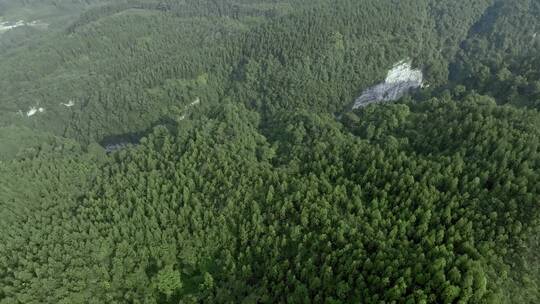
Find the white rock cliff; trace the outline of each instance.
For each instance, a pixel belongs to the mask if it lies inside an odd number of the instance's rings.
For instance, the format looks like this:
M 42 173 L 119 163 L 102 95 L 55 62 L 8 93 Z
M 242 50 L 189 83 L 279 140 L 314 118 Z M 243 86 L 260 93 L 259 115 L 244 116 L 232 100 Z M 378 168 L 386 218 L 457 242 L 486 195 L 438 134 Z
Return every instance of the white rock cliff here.
M 413 89 L 422 87 L 423 81 L 423 75 L 421 70 L 413 69 L 411 63 L 405 60 L 396 63 L 388 73 L 385 82 L 379 84 L 365 90 L 359 98 L 357 98 L 353 106 L 353 110 L 374 103 L 388 101 L 393 101 L 403 97 L 403 95 Z

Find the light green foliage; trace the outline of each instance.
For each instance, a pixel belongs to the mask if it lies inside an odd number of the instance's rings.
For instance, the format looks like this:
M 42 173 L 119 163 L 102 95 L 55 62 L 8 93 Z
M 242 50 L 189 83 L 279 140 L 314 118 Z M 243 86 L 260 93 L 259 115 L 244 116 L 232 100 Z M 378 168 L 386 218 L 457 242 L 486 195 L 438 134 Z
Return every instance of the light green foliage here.
M 180 272 L 174 269 L 169 265 L 163 269 L 158 272 L 155 282 L 158 291 L 164 294 L 169 298 L 182 287 L 182 283 L 180 277 Z
M 539 303 L 540 250 L 540 115 L 537 110 L 538 46 L 531 39 L 538 9 L 536 1 L 327 0 L 305 1 L 211 0 L 119 1 L 0 1 L 5 16 L 33 8 L 38 12 L 51 11 L 70 22 L 45 33 L 27 28 L 6 32 L 0 40 L 0 303 L 483 303 Z M 351 112 L 350 104 L 363 89 L 383 79 L 388 68 L 403 58 L 411 58 L 431 85 L 395 103 L 372 105 Z M 45 108 L 31 117 L 23 115 L 31 107 Z

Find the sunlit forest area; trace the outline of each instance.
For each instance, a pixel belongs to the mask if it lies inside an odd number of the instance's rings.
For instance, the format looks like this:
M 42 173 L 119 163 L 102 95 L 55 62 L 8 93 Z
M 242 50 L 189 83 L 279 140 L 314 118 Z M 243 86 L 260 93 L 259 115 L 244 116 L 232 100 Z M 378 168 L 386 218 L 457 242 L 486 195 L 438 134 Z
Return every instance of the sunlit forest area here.
M 540 303 L 540 1 L 531 0 L 0 0 L 0 304 L 36 303 L 446 303 Z M 379 98 L 357 106 L 358 96 Z

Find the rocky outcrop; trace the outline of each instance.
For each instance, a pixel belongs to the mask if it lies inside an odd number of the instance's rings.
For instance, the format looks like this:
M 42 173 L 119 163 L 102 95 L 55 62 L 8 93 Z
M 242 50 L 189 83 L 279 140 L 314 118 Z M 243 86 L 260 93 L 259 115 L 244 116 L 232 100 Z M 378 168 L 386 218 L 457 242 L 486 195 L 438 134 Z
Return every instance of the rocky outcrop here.
M 393 101 L 398 99 L 411 90 L 421 87 L 423 83 L 423 75 L 421 70 L 412 69 L 411 63 L 406 61 L 402 61 L 394 65 L 394 66 L 388 73 L 385 82 L 379 84 L 365 90 L 359 98 L 355 102 L 352 109 L 356 109 L 373 103 L 389 101 Z
M 38 107 L 40 108 L 36 107 L 32 107 L 27 113 L 26 111 L 26 116 L 29 117 L 33 116 L 38 113 L 42 113 L 46 110 L 44 108 Z

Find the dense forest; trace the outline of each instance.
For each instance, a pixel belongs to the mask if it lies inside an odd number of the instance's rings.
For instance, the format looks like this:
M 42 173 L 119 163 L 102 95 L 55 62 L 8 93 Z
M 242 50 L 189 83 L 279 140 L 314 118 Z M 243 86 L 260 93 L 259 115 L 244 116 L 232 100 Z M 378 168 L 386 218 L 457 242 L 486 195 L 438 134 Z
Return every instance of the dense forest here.
M 509 303 L 540 303 L 540 2 L 533 0 L 221 0 L 0 0 L 0 304 L 33 303 Z M 354 101 L 365 90 L 384 81 L 401 61 L 422 72 L 423 84 L 394 101 L 353 108 Z

